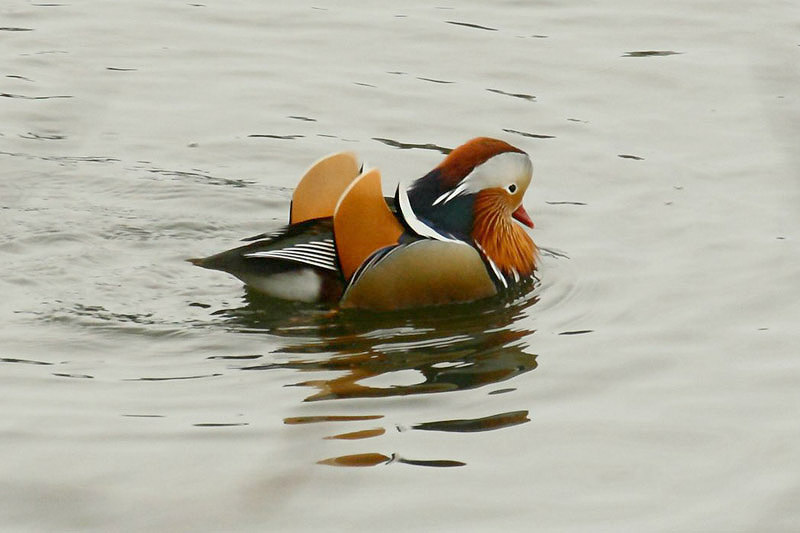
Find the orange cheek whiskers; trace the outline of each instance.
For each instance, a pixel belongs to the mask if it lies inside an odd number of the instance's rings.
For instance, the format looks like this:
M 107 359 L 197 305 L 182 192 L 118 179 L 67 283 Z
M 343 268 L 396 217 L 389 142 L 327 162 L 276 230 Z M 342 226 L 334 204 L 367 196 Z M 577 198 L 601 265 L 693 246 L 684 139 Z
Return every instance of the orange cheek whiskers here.
M 506 193 L 501 189 L 491 189 L 483 191 L 476 196 L 474 207 L 474 221 L 472 237 L 480 246 L 486 254 L 504 274 L 509 274 L 514 270 L 521 275 L 530 275 L 535 268 L 537 249 L 532 240 L 523 229 L 512 221 Z

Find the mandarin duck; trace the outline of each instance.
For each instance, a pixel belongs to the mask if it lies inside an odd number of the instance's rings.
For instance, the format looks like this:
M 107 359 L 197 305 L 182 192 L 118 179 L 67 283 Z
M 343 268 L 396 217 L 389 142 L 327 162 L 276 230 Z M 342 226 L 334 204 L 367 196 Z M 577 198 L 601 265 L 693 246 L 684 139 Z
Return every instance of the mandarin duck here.
M 533 278 L 538 249 L 524 229 L 511 218 L 533 229 L 534 225 L 521 203 L 532 176 L 532 165 L 527 153 L 503 141 L 489 138 L 476 138 L 451 151 L 439 165 L 419 179 L 398 185 L 394 197 L 384 198 L 378 169 L 362 170 L 355 155 L 349 152 L 334 154 L 315 163 L 305 174 L 292 195 L 289 226 L 245 239 L 249 244 L 204 258 L 188 260 L 196 265 L 230 273 L 255 290 L 277 298 L 313 302 L 338 302 L 340 306 L 385 310 L 470 301 L 492 296 Z

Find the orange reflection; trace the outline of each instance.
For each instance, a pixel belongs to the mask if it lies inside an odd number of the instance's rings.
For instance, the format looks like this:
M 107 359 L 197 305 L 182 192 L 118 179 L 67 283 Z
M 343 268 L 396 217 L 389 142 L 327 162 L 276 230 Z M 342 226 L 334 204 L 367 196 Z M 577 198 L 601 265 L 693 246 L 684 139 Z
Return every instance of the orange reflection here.
M 318 464 L 333 466 L 359 467 L 374 466 L 380 464 L 388 463 L 391 459 L 390 457 L 377 453 L 365 453 L 363 454 L 358 454 L 336 457 L 318 461 Z
M 385 434 L 385 428 L 375 428 L 371 429 L 346 433 L 325 437 L 326 440 L 338 439 L 341 440 L 354 440 L 370 438 L 377 437 Z

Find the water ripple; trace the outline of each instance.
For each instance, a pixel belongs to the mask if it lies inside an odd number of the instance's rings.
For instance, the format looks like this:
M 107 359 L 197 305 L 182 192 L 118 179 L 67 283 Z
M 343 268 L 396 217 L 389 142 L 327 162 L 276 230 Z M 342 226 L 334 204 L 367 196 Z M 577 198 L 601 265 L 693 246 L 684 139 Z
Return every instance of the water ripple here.
M 292 140 L 305 137 L 304 135 L 298 134 L 282 135 L 274 134 L 249 134 L 248 137 L 251 138 L 266 138 L 284 140 Z
M 488 31 L 497 31 L 499 29 L 486 26 L 478 25 L 479 24 L 470 23 L 455 21 L 444 21 L 448 24 L 477 29 Z
M 487 88 L 486 90 L 493 93 L 499 94 L 516 98 L 523 99 L 529 101 L 535 101 L 536 97 L 535 96 L 523 93 L 512 93 L 504 91 L 499 89 L 491 88 Z
M 556 138 L 552 135 L 539 134 L 535 134 L 517 130 L 509 129 L 504 128 L 503 131 L 525 137 L 532 138 L 547 139 Z
M 437 151 L 445 155 L 449 154 L 452 150 L 451 148 L 447 148 L 431 143 L 404 143 L 390 139 L 373 137 L 373 139 L 389 146 L 401 149 L 420 149 Z
M 41 96 L 32 96 L 2 92 L 0 93 L 0 97 L 3 97 L 17 99 L 35 100 L 58 99 L 63 99 L 74 98 L 70 95 L 63 95 Z
M 669 51 L 659 51 L 651 50 L 649 51 L 634 51 L 628 52 L 622 55 L 622 57 L 658 57 L 674 55 L 679 55 L 683 52 Z

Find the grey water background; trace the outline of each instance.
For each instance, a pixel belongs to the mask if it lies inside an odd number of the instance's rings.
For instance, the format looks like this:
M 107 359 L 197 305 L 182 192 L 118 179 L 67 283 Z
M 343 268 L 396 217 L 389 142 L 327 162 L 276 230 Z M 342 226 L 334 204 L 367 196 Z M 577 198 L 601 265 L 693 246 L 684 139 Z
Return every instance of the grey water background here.
M 0 522 L 4 530 L 329 530 L 796 531 L 800 522 L 799 304 L 800 140 L 800 6 L 795 2 L 406 2 L 402 5 L 350 2 L 39 2 L 8 0 L 0 6 Z M 276 228 L 286 220 L 292 188 L 308 164 L 330 151 L 353 150 L 382 170 L 387 192 L 401 179 L 419 176 L 440 161 L 443 151 L 479 134 L 503 138 L 531 153 L 535 176 L 525 204 L 537 225 L 532 237 L 544 248 L 538 288 L 523 298 L 378 317 L 265 301 L 222 274 L 197 269 L 182 260 L 234 246 L 239 238 Z

